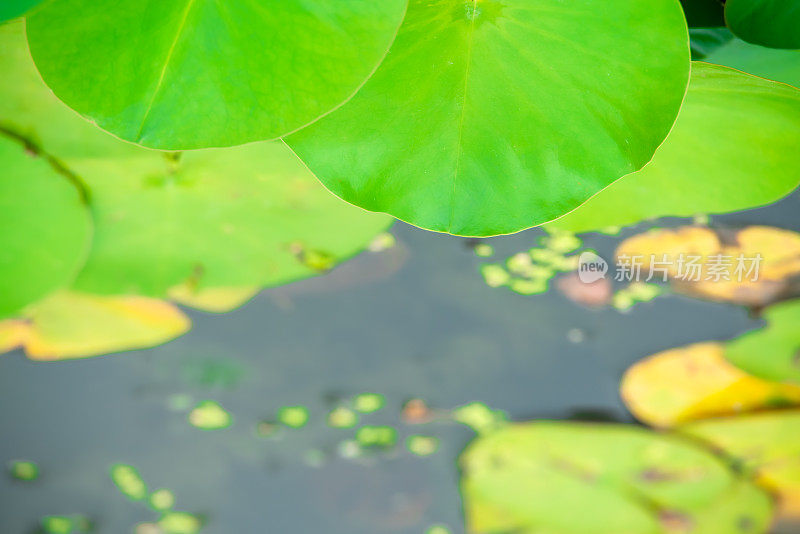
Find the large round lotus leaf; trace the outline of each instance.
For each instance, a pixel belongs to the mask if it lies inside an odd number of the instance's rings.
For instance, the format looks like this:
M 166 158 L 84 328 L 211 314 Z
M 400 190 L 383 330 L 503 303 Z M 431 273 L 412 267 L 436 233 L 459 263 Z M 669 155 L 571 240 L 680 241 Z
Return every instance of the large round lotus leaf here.
M 725 355 L 730 362 L 751 374 L 770 380 L 800 383 L 800 299 L 771 306 L 763 313 L 767 324 L 764 328 L 744 335 L 729 344 Z
M 0 4 L 0 22 L 7 21 L 23 15 L 33 7 L 39 4 L 43 0 L 3 0 Z
M 171 287 L 187 283 L 183 297 L 201 296 L 206 289 L 274 285 L 319 273 L 356 253 L 390 224 L 390 217 L 363 212 L 329 194 L 286 147 L 278 142 L 256 143 L 234 148 L 193 151 L 182 155 L 152 151 L 119 140 L 83 120 L 57 100 L 39 78 L 25 46 L 21 24 L 13 23 L 0 28 L 0 72 L 15 82 L 0 87 L 0 125 L 17 130 L 47 149 L 87 185 L 97 230 L 87 264 L 76 282 L 78 287 L 91 293 L 166 296 Z M 43 204 L 38 205 L 41 221 Z
M 64 102 L 115 135 L 146 146 L 165 149 L 181 149 L 228 146 L 278 137 L 308 124 L 348 99 L 377 67 L 393 41 L 405 10 L 405 0 L 243 0 L 220 2 L 205 0 L 60 0 L 46 4 L 27 19 L 27 30 L 32 53 L 45 81 Z
M 479 438 L 463 453 L 460 461 L 463 473 L 461 486 L 466 510 L 468 533 L 491 534 L 504 532 L 563 534 L 664 534 L 669 533 L 726 534 L 736 532 L 764 533 L 770 523 L 771 503 L 765 494 L 735 474 L 714 454 L 692 442 L 629 426 L 544 422 L 513 425 Z
M 768 204 L 790 193 L 800 182 L 800 91 L 781 83 L 776 83 L 720 66 L 694 62 L 689 91 L 673 130 L 647 166 L 617 181 L 568 215 L 551 223 L 551 227 L 578 232 L 632 224 L 648 219 L 666 216 L 691 216 L 701 213 L 724 213 Z
M 746 41 L 774 48 L 784 48 L 795 49 L 800 48 L 800 4 L 795 0 L 727 0 L 725 7 L 725 16 L 728 27 L 738 36 Z
M 372 211 L 383 211 L 423 228 L 456 234 L 481 236 L 513 232 L 548 221 L 567 212 L 616 179 L 645 165 L 672 126 L 686 89 L 689 52 L 687 30 L 679 4 L 674 0 L 571 0 L 565 3 L 548 0 L 412 0 L 397 38 L 384 63 L 353 99 L 316 123 L 286 140 L 330 190 L 348 201 Z
M 751 44 L 739 39 L 733 39 L 723 46 L 718 48 L 705 58 L 706 62 L 732 67 L 745 72 L 766 78 L 786 83 L 800 88 L 800 50 L 789 50 L 769 48 Z
M 781 410 L 765 413 L 700 421 L 681 427 L 683 432 L 707 442 L 715 448 L 739 461 L 746 472 L 756 476 L 759 484 L 775 493 L 779 499 L 781 517 L 800 519 L 800 410 Z
M 86 256 L 91 234 L 91 220 L 80 190 L 45 154 L 35 153 L 10 135 L 0 114 L 0 246 L 0 317 L 7 316 L 54 290 L 71 282 Z

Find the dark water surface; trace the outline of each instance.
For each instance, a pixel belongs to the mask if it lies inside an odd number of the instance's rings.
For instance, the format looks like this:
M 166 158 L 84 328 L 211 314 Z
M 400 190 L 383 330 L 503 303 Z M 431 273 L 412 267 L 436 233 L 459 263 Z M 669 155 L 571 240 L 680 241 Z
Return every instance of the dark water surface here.
M 413 428 L 400 424 L 400 407 L 411 397 L 424 398 L 433 408 L 450 408 L 476 400 L 506 411 L 513 419 L 595 417 L 632 422 L 618 396 L 618 381 L 627 367 L 644 356 L 695 341 L 730 338 L 760 323 L 741 308 L 670 295 L 636 307 L 629 314 L 582 309 L 556 292 L 530 297 L 486 286 L 477 268 L 485 261 L 475 257 L 466 240 L 439 235 L 398 224 L 392 229 L 400 245 L 382 254 L 363 254 L 327 276 L 264 292 L 242 309 L 226 315 L 191 313 L 194 329 L 182 338 L 159 348 L 84 360 L 34 364 L 18 352 L 0 356 L 0 464 L 20 457 L 38 462 L 42 477 L 28 484 L 0 477 L 0 533 L 30 533 L 42 515 L 82 513 L 96 520 L 98 533 L 131 533 L 136 523 L 156 520 L 154 512 L 121 496 L 107 475 L 110 464 L 122 462 L 137 467 L 150 488 L 169 487 L 177 497 L 176 509 L 207 514 L 207 533 L 421 534 L 433 523 L 447 524 L 454 533 L 464 532 L 455 458 L 473 434 L 468 428 L 443 422 Z M 441 438 L 440 452 L 418 459 L 403 449 L 354 462 L 337 455 L 337 446 L 354 432 L 326 427 L 325 416 L 334 400 L 367 391 L 386 395 L 387 407 L 364 421 L 397 426 L 402 436 L 415 432 Z M 236 419 L 228 430 L 205 432 L 188 425 L 185 412 L 174 408 L 175 394 L 219 401 Z M 715 219 L 730 224 L 770 224 L 800 230 L 800 195 L 796 194 L 774 206 Z M 283 405 L 308 405 L 312 415 L 310 425 L 273 440 L 255 436 L 254 426 Z M 499 259 L 531 247 L 539 234 L 536 230 L 490 240 Z M 635 231 L 628 229 L 619 236 L 589 235 L 584 243 L 608 257 L 617 242 Z M 568 333 L 577 328 L 584 341 L 570 341 Z M 321 466 L 307 459 L 323 453 Z

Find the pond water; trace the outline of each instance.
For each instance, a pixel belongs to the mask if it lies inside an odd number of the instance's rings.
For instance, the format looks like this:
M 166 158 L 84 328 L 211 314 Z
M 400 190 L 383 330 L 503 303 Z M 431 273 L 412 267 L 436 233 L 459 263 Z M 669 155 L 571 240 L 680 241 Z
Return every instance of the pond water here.
M 449 409 L 475 400 L 504 411 L 513 419 L 564 418 L 633 421 L 618 397 L 618 383 L 627 366 L 647 355 L 695 341 L 730 338 L 761 323 L 743 308 L 669 295 L 635 307 L 630 313 L 584 309 L 553 290 L 541 296 L 522 296 L 505 289 L 487 287 L 478 270 L 484 260 L 475 256 L 468 240 L 439 235 L 398 223 L 391 229 L 399 245 L 381 254 L 363 254 L 327 275 L 264 292 L 236 312 L 220 315 L 191 312 L 193 331 L 162 347 L 84 360 L 49 363 L 32 363 L 19 351 L 0 357 L 0 463 L 24 458 L 38 463 L 42 476 L 30 483 L 0 477 L 0 531 L 10 534 L 32 532 L 43 515 L 81 513 L 93 518 L 100 533 L 132 532 L 137 523 L 156 520 L 154 512 L 123 497 L 109 479 L 109 466 L 120 462 L 136 467 L 150 488 L 170 488 L 177 498 L 176 508 L 207 516 L 206 533 L 237 533 L 422 534 L 433 524 L 447 525 L 454 534 L 464 531 L 456 459 L 473 434 L 469 428 L 446 421 L 410 426 L 400 420 L 402 405 L 411 398 L 424 399 L 432 409 Z M 418 457 L 402 448 L 354 459 L 341 457 L 340 442 L 352 438 L 353 430 L 329 428 L 324 417 L 338 401 L 365 392 L 384 394 L 387 406 L 362 421 L 396 426 L 401 435 L 422 434 L 439 437 L 442 448 L 432 456 Z M 768 224 L 799 230 L 800 194 L 795 194 L 774 206 L 713 219 L 728 224 Z M 187 423 L 185 405 L 205 399 L 215 399 L 233 415 L 235 424 L 223 431 L 202 431 Z M 308 426 L 269 438 L 256 435 L 255 426 L 286 405 L 306 405 L 312 414 Z M 531 247 L 541 231 L 534 230 L 489 240 L 500 259 Z M 627 228 L 620 236 L 587 235 L 584 243 L 608 257 L 621 239 L 638 231 Z

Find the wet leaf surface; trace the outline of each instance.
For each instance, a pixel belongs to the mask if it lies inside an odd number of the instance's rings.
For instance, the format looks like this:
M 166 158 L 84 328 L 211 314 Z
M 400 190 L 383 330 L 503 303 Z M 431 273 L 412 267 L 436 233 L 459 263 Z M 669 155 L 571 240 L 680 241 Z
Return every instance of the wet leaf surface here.
M 721 343 L 709 342 L 695 344 L 658 353 L 638 362 L 627 371 L 621 383 L 621 395 L 629 410 L 641 421 L 650 425 L 667 427 L 693 420 L 796 405 L 800 405 L 800 387 L 763 380 L 743 372 L 725 359 L 725 346 Z
M 468 532 L 478 534 L 501 532 L 604 533 L 610 532 L 643 533 L 703 533 L 766 532 L 770 522 L 771 506 L 769 498 L 751 483 L 735 474 L 717 457 L 689 441 L 631 427 L 553 422 L 518 423 L 482 437 L 470 445 L 461 457 L 462 491 L 466 509 Z
M 27 30 L 33 56 L 45 81 L 65 103 L 118 137 L 153 148 L 176 150 L 229 146 L 275 138 L 300 128 L 347 100 L 377 67 L 394 39 L 405 10 L 405 0 L 350 0 L 343 2 L 325 0 L 268 2 L 248 1 L 221 4 L 194 0 L 167 0 L 121 4 L 112 0 L 62 0 L 48 3 L 27 19 Z

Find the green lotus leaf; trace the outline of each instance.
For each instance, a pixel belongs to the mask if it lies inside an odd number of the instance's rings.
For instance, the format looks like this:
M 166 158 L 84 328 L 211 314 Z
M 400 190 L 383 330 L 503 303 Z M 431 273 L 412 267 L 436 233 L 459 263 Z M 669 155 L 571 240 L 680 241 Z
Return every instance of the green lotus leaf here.
M 679 4 L 673 0 L 625 0 L 552 2 L 548 0 L 411 0 L 405 21 L 384 63 L 353 99 L 316 123 L 285 139 L 329 190 L 348 201 L 372 211 L 384 212 L 423 228 L 461 235 L 481 236 L 513 232 L 546 222 L 571 210 L 616 179 L 645 165 L 670 129 L 685 93 L 689 53 L 687 29 Z
M 787 83 L 800 89 L 800 50 L 789 50 L 769 48 L 751 44 L 739 39 L 733 39 L 723 46 L 719 47 L 705 58 L 706 62 L 732 67 L 745 72 L 773 80 Z
M 715 455 L 692 442 L 630 426 L 604 425 L 542 421 L 512 425 L 479 438 L 468 447 L 460 459 L 463 474 L 461 485 L 466 511 L 468 532 L 475 534 L 513 533 L 528 534 L 578 534 L 691 532 L 701 534 L 742 532 L 763 533 L 769 527 L 772 507 L 768 496 L 748 481 L 735 474 Z
M 689 91 L 673 130 L 648 165 L 638 172 L 627 175 L 596 195 L 582 206 L 547 226 L 575 232 L 598 230 L 606 227 L 630 225 L 644 220 L 667 216 L 691 216 L 701 213 L 724 213 L 768 204 L 790 193 L 800 182 L 800 91 L 786 85 L 762 79 L 724 67 L 694 62 Z
M 764 318 L 767 322 L 766 326 L 758 330 L 746 334 L 731 342 L 727 347 L 725 356 L 733 364 L 751 374 L 769 380 L 800 383 L 800 313 L 800 299 L 770 306 L 764 313 Z
M 3 0 L 0 4 L 0 23 L 19 17 L 23 15 L 42 2 L 42 0 Z
M 2 164 L 0 175 L 0 276 L 0 317 L 8 316 L 53 291 L 71 283 L 86 257 L 91 235 L 91 220 L 81 190 L 57 165 L 43 154 L 34 152 L 34 147 L 27 147 L 4 128 L 3 116 L 0 114 L 0 160 Z
M 737 460 L 746 472 L 756 477 L 759 484 L 775 493 L 779 497 L 780 516 L 800 521 L 800 410 L 782 410 L 772 412 L 700 421 L 684 426 L 681 430 L 687 434 L 705 441 L 715 448 Z
M 48 86 L 68 105 L 118 137 L 149 147 L 172 150 L 227 146 L 279 137 L 312 122 L 352 96 L 384 58 L 405 12 L 406 0 L 306 0 L 213 2 L 205 0 L 145 0 L 130 2 L 115 0 L 60 0 L 47 3 L 28 18 L 27 29 L 33 57 Z
M 106 295 L 138 294 L 159 297 L 167 296 L 170 289 L 183 284 L 182 300 L 192 300 L 192 290 L 201 301 L 209 288 L 239 288 L 275 285 L 318 274 L 357 253 L 392 222 L 388 216 L 366 213 L 330 195 L 285 146 L 278 142 L 254 143 L 234 148 L 191 151 L 183 154 L 152 151 L 117 139 L 84 120 L 56 99 L 41 81 L 27 52 L 20 22 L 0 27 L 0 72 L 15 83 L 0 88 L 0 124 L 43 146 L 87 186 L 96 230 L 89 258 L 73 287 L 86 293 Z M 36 221 L 48 216 L 41 208 L 48 203 L 39 203 Z
M 794 49 L 800 48 L 800 3 L 793 0 L 728 0 L 725 4 L 725 17 L 728 27 L 739 37 L 749 42 L 774 48 L 781 48 Z

